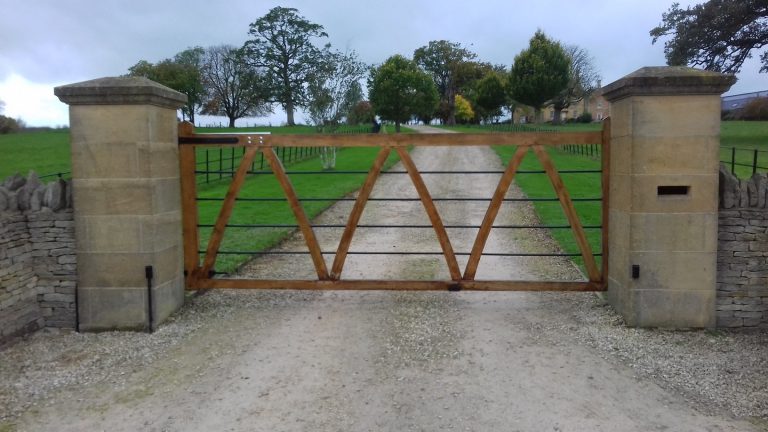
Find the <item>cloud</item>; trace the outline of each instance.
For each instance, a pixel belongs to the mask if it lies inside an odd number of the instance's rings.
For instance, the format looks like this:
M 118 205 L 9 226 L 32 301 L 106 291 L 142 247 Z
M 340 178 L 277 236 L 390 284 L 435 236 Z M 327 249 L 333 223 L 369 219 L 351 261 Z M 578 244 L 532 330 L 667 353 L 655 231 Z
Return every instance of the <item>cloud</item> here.
M 4 115 L 14 118 L 21 118 L 30 126 L 56 126 L 69 124 L 68 107 L 59 101 L 53 93 L 53 86 L 64 84 L 42 84 L 32 82 L 17 74 L 10 74 L 4 81 L 0 82 L 0 99 L 6 103 Z
M 137 0 L 114 0 L 99 2 L 91 0 L 36 0 L 17 1 L 0 16 L 0 86 L 6 93 L 22 82 L 35 94 L 46 94 L 57 83 L 72 83 L 101 77 L 125 74 L 130 66 L 143 59 L 154 62 L 170 57 L 188 47 L 224 44 L 241 45 L 248 39 L 249 24 L 277 5 L 296 8 L 309 20 L 324 26 L 334 47 L 357 51 L 364 62 L 381 63 L 392 54 L 412 55 L 414 50 L 432 40 L 445 39 L 461 43 L 476 52 L 480 60 L 510 66 L 516 54 L 526 47 L 531 36 L 539 27 L 555 39 L 584 48 L 593 55 L 605 83 L 611 82 L 643 66 L 664 65 L 663 42 L 652 45 L 649 30 L 660 23 L 662 13 L 668 10 L 672 0 L 589 0 L 554 2 L 516 2 L 505 0 L 474 2 L 455 0 L 389 0 L 377 3 L 336 0 L 286 0 L 279 3 L 236 0 L 220 3 L 199 0 L 173 1 Z M 752 59 L 744 67 L 734 91 L 743 92 L 766 89 L 765 78 L 759 74 L 756 59 Z M 28 121 L 37 124 L 52 116 L 44 115 L 61 109 L 58 101 L 50 99 L 49 105 L 39 105 L 29 115 Z M 681 0 L 682 7 L 699 1 Z M 26 102 L 15 106 L 29 106 L 33 102 Z

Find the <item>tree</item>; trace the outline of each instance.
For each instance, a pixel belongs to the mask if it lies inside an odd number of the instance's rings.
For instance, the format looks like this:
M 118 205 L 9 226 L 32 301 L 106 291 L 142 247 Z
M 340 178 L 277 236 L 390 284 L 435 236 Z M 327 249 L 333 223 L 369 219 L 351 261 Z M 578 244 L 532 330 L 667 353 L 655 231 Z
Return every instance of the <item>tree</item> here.
M 482 120 L 487 121 L 502 114 L 501 109 L 507 102 L 507 93 L 504 80 L 498 72 L 494 71 L 490 71 L 482 78 L 475 83 L 474 88 L 473 97 L 475 104 L 476 112 Z
M 768 98 L 764 97 L 759 97 L 748 102 L 741 110 L 739 114 L 739 119 L 746 120 L 768 120 Z
M 183 84 L 184 88 L 180 91 L 188 96 L 187 104 L 181 108 L 184 115 L 188 117 L 194 125 L 195 119 L 195 113 L 201 109 L 206 97 L 206 92 L 202 77 L 203 59 L 205 51 L 202 47 L 196 46 L 177 53 L 174 57 L 174 62 L 185 67 L 186 73 L 193 75 Z
M 176 55 L 183 61 L 178 61 L 174 59 L 166 59 L 154 64 L 142 59 L 129 69 L 129 76 L 139 76 L 147 78 L 187 95 L 188 100 L 186 105 L 182 108 L 182 114 L 187 117 L 193 122 L 195 113 L 203 101 L 204 90 L 201 77 L 201 72 L 198 65 L 187 61 L 188 52 L 197 54 L 197 48 L 191 48 Z
M 570 65 L 568 75 L 568 84 L 562 91 L 551 100 L 554 112 L 553 123 L 559 124 L 561 119 L 561 112 L 565 109 L 589 96 L 596 89 L 596 84 L 600 77 L 594 65 L 594 61 L 587 51 L 575 45 L 570 45 L 565 47 L 565 51 L 570 61 Z
M 465 65 L 477 56 L 459 44 L 443 40 L 430 41 L 428 45 L 416 49 L 413 56 L 415 62 L 431 75 L 439 93 L 444 110 L 444 122 L 450 125 L 455 124 L 455 97 L 458 93 L 458 89 L 464 84 L 462 79 Z
M 364 76 L 368 70 L 367 66 L 358 60 L 355 51 L 346 53 L 326 51 L 322 60 L 315 73 L 311 76 L 308 87 L 309 102 L 307 107 L 307 111 L 313 124 L 322 130 L 329 128 L 334 129 L 349 112 L 355 104 L 363 99 L 362 90 L 359 82 Z
M 369 79 L 369 97 L 376 113 L 383 119 L 395 122 L 397 132 L 400 132 L 400 124 L 407 121 L 412 117 L 434 111 L 437 105 L 439 97 L 432 79 L 425 73 L 421 71 L 415 63 L 400 55 L 393 55 L 383 64 L 377 68 L 372 69 Z
M 475 113 L 469 101 L 460 95 L 456 95 L 455 99 L 456 115 L 455 113 L 456 119 L 459 123 L 464 124 L 471 122 L 475 117 Z
M 323 51 L 312 44 L 312 38 L 320 38 L 329 36 L 324 31 L 323 26 L 309 22 L 293 8 L 276 7 L 250 25 L 249 33 L 253 38 L 245 43 L 244 50 L 248 63 L 253 67 L 266 69 L 267 87 L 270 91 L 270 100 L 281 105 L 286 112 L 288 126 L 294 125 L 294 110 L 299 107 L 306 107 L 309 101 L 308 97 L 307 84 L 323 61 Z
M 206 114 L 227 116 L 229 120 L 229 127 L 234 129 L 236 120 L 243 117 L 256 116 L 261 116 L 271 112 L 271 107 L 268 100 L 264 77 L 245 63 L 241 57 L 239 50 L 232 46 L 223 45 L 207 48 L 203 60 L 203 75 L 208 91 L 208 97 L 202 112 Z
M 530 106 L 535 110 L 536 120 L 540 121 L 541 107 L 567 87 L 569 75 L 569 60 L 567 54 L 559 43 L 551 40 L 539 29 L 531 39 L 528 48 L 516 56 L 509 75 L 509 87 L 512 99 L 519 102 Z
M 20 129 L 24 127 L 24 123 L 19 119 L 15 119 L 8 117 L 4 115 L 0 115 L 0 134 L 6 134 L 18 132 Z
M 353 106 L 347 116 L 347 123 L 351 125 L 368 124 L 372 123 L 375 119 L 375 115 L 372 107 L 369 101 L 361 100 Z
M 665 44 L 664 51 L 669 65 L 682 65 L 699 66 L 709 70 L 735 74 L 739 72 L 744 61 L 751 57 L 752 51 L 768 45 L 768 3 L 764 0 L 710 0 L 704 3 L 683 9 L 675 2 L 668 11 L 662 14 L 662 23 L 650 31 L 654 43 L 664 36 L 672 36 Z M 768 72 L 768 52 L 763 52 L 761 56 L 762 66 L 759 72 Z

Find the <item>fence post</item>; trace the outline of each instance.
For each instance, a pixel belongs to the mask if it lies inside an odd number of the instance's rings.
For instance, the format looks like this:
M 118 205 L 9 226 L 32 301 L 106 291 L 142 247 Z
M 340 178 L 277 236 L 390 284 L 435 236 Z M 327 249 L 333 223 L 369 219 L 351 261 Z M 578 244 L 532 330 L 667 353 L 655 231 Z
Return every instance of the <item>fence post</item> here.
M 54 92 L 61 101 L 69 105 L 72 167 L 78 272 L 78 311 L 81 330 L 90 331 L 117 329 L 146 329 L 149 324 L 161 322 L 182 304 L 184 297 L 183 256 L 181 228 L 181 211 L 177 127 L 177 109 L 186 103 L 187 96 L 144 78 L 123 77 L 99 79 L 57 87 Z M 147 269 L 152 267 L 152 285 L 148 288 Z
M 756 149 L 754 149 L 753 157 L 752 172 L 753 176 L 756 173 L 758 164 L 758 150 Z
M 714 327 L 715 321 L 719 145 L 721 95 L 736 81 L 734 76 L 683 67 L 645 67 L 605 87 L 603 95 L 611 103 L 612 123 L 610 163 L 609 246 L 608 299 L 632 326 L 669 327 Z

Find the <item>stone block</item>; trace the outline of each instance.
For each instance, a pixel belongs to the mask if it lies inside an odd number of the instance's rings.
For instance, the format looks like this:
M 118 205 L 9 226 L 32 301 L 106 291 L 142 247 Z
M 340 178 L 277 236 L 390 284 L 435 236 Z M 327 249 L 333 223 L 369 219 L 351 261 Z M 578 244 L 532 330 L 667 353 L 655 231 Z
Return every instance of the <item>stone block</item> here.
M 640 213 L 708 213 L 717 214 L 718 177 L 714 173 L 710 175 L 632 175 L 632 211 Z M 688 193 L 684 195 L 659 195 L 659 186 L 688 186 Z
M 718 317 L 716 321 L 717 327 L 726 328 L 737 328 L 743 326 L 743 318 L 727 317 Z
M 717 137 L 720 133 L 720 107 L 721 101 L 718 94 L 706 95 L 645 96 L 636 96 L 632 98 L 632 133 L 634 137 L 658 138 Z
M 138 157 L 139 176 L 147 178 L 168 177 L 179 177 L 179 160 L 177 138 L 173 136 L 173 140 L 156 142 L 141 142 L 137 143 Z
M 151 179 L 73 179 L 74 199 L 78 202 L 77 211 L 79 216 L 114 215 L 150 215 L 154 213 L 153 204 L 153 188 Z
M 184 279 L 183 275 L 177 275 L 176 277 L 166 282 L 153 287 L 153 309 L 155 322 L 161 322 L 166 319 L 182 305 L 184 301 Z
M 658 290 L 662 289 L 674 291 L 706 291 L 716 292 L 716 255 L 710 252 L 668 251 L 663 253 L 649 252 L 640 252 L 632 251 L 629 258 L 631 264 L 640 265 L 640 277 L 633 281 L 633 289 L 639 289 Z M 732 283 L 729 279 L 726 283 Z
M 181 197 L 180 182 L 178 177 L 174 178 L 164 178 L 154 179 L 151 181 L 152 187 L 152 214 L 154 215 L 173 212 L 180 211 L 181 207 Z
M 174 279 L 179 275 L 183 273 L 183 249 L 180 244 L 154 253 L 153 258 L 154 276 L 154 282 L 159 285 Z
M 677 137 L 633 137 L 633 145 L 631 163 L 631 174 L 672 175 L 711 175 L 719 170 L 719 154 L 720 144 L 718 136 L 679 136 Z
M 177 134 L 176 111 L 148 105 L 104 105 L 98 106 L 82 105 L 70 107 L 70 126 L 74 156 L 75 145 L 89 141 L 108 144 L 113 143 L 130 143 L 130 147 L 136 147 L 139 142 L 174 142 Z
M 710 328 L 716 326 L 715 305 L 715 290 L 680 291 L 660 290 L 636 290 L 634 294 L 635 312 L 633 321 L 631 325 L 642 327 L 701 328 Z
M 144 217 L 139 220 L 140 230 L 141 249 L 146 252 L 162 250 L 182 244 L 181 215 L 181 211 L 175 211 L 171 212 L 158 214 L 154 216 Z
M 718 221 L 716 213 L 632 213 L 630 217 L 631 235 L 630 250 L 635 251 L 682 251 L 715 252 L 719 246 L 716 237 L 718 233 L 717 226 Z
M 80 288 L 78 300 L 79 306 L 80 330 L 85 331 L 102 331 L 119 329 L 126 330 L 142 330 L 146 328 L 147 322 L 147 294 L 146 287 L 117 288 L 107 287 L 90 287 L 86 288 Z
M 78 264 L 78 285 L 82 288 L 105 287 L 135 287 L 146 286 L 145 266 L 153 264 L 153 257 L 151 253 L 107 253 L 79 252 L 77 256 Z
M 619 137 L 613 136 L 611 140 L 611 149 L 610 162 L 612 177 L 616 175 L 628 175 L 632 173 L 631 169 L 632 165 L 632 137 Z
M 134 215 L 103 215 L 87 216 L 83 215 L 82 219 L 86 232 L 81 236 L 78 232 L 78 251 L 83 252 L 111 252 L 120 253 L 143 252 L 142 241 L 142 221 L 152 216 Z

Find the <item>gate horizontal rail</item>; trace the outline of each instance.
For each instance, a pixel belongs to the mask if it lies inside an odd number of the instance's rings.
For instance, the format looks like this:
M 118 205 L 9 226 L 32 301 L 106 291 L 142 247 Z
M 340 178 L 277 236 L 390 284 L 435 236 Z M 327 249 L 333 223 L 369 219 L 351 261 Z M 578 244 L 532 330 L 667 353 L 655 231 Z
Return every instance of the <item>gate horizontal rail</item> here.
M 179 134 L 182 187 L 186 285 L 188 289 L 233 288 L 307 289 L 480 290 L 530 290 L 600 291 L 605 289 L 608 260 L 607 200 L 610 145 L 610 119 L 603 122 L 603 130 L 596 132 L 523 132 L 480 134 L 391 135 L 381 134 L 358 135 L 248 135 L 195 134 L 193 125 L 180 123 Z M 448 267 L 450 280 L 429 281 L 415 280 L 348 280 L 341 277 L 346 255 L 442 255 Z M 481 256 L 514 257 L 582 257 L 589 281 L 500 281 L 474 280 Z M 452 171 L 432 170 L 419 171 L 406 151 L 407 147 L 456 146 L 486 146 L 490 145 L 513 146 L 517 148 L 505 170 Z M 215 270 L 216 256 L 221 255 L 286 255 L 310 255 L 317 274 L 317 280 L 277 280 L 221 278 Z M 281 147 L 330 147 L 379 147 L 379 152 L 370 170 L 320 171 L 285 170 L 275 151 Z M 492 228 L 515 229 L 572 229 L 579 253 L 525 253 L 485 252 L 485 245 Z M 357 228 L 434 229 L 442 251 L 362 251 L 348 250 Z M 195 147 L 243 147 L 242 158 L 235 174 L 231 169 L 232 181 L 225 197 L 197 197 L 195 175 L 216 173 L 197 169 Z M 221 250 L 224 230 L 270 228 L 299 229 L 308 248 L 304 251 Z M 474 174 L 500 174 L 501 178 L 492 197 L 431 197 L 421 175 L 470 175 Z M 298 197 L 289 179 L 288 175 L 367 175 L 356 197 Z M 421 201 L 430 220 L 430 225 L 360 224 L 360 216 L 368 201 Z M 503 202 L 559 202 L 568 224 L 511 225 L 493 224 Z M 235 204 L 245 205 L 249 203 L 287 202 L 297 221 L 291 224 L 237 224 L 228 222 Z M 600 145 L 601 169 L 557 170 L 544 147 L 565 146 Z M 468 202 L 490 202 L 481 225 L 444 225 L 434 202 Z M 347 224 L 311 224 L 301 202 L 354 201 Z M 506 194 L 516 174 L 546 174 L 556 194 L 555 198 L 505 198 Z M 393 198 L 373 198 L 369 196 L 378 176 L 394 174 L 409 175 L 419 197 Z M 601 174 L 601 197 L 571 197 L 561 178 L 560 174 Z M 247 176 L 274 175 L 284 193 L 285 197 L 237 197 Z M 582 225 L 574 207 L 574 202 L 596 202 L 602 201 L 602 224 Z M 454 251 L 447 229 L 478 229 L 472 251 Z M 338 248 L 334 251 L 322 251 L 313 230 L 324 228 L 344 228 Z M 198 224 L 197 202 L 222 202 L 219 215 L 214 224 Z M 585 234 L 585 230 L 602 229 L 601 251 L 594 254 Z M 537 157 L 543 170 L 519 170 L 522 159 L 530 150 Z M 382 171 L 383 163 L 393 151 L 399 156 L 405 170 Z M 212 230 L 206 249 L 198 250 L 200 228 Z M 253 160 L 257 153 L 261 153 L 267 169 L 253 170 Z M 461 271 L 456 256 L 469 256 L 466 267 Z M 334 255 L 333 267 L 327 268 L 323 256 Z M 595 257 L 602 257 L 602 267 L 598 268 Z

